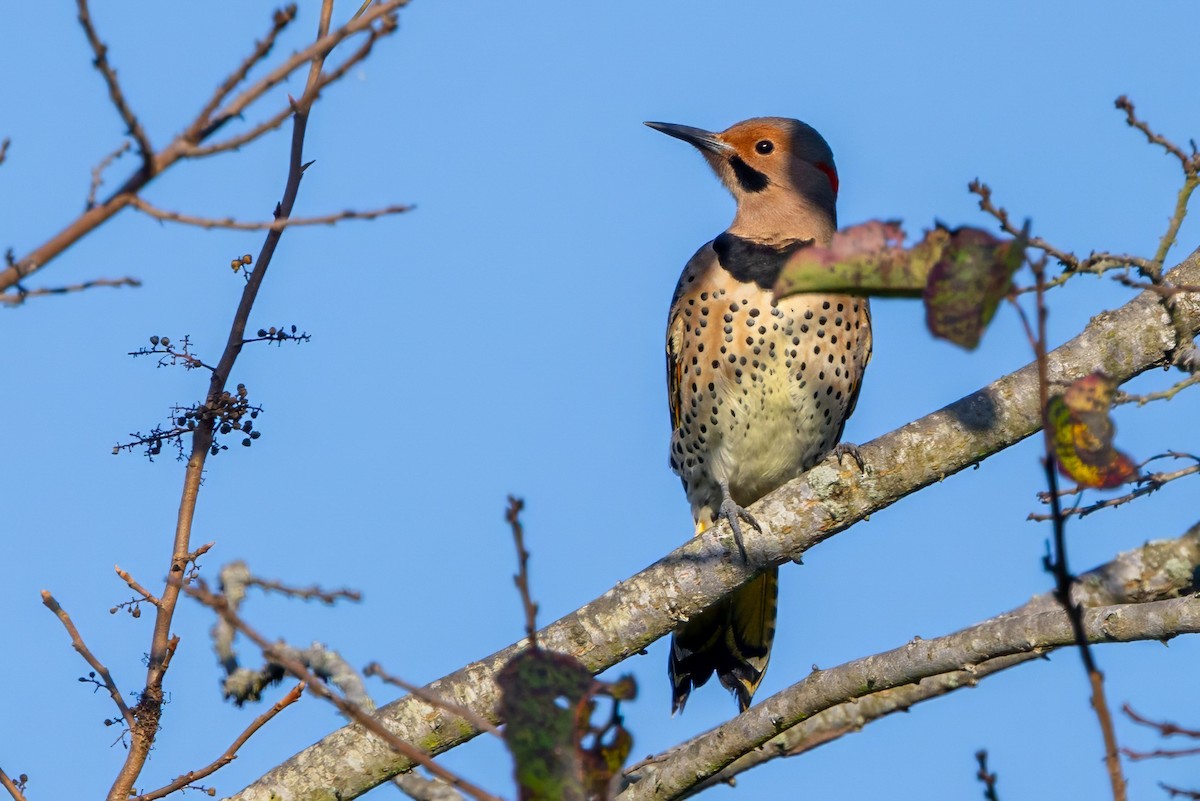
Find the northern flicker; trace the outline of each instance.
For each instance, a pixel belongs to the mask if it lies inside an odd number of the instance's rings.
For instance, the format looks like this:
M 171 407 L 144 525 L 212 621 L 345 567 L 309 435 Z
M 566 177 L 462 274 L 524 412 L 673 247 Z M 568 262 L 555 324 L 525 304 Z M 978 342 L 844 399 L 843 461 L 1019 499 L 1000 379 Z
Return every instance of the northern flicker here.
M 741 545 L 741 521 L 762 529 L 744 508 L 812 466 L 837 447 L 847 418 L 853 410 L 871 350 L 870 312 L 865 298 L 837 295 L 803 294 L 776 300 L 771 289 L 787 257 L 804 246 L 829 244 L 836 227 L 837 175 L 830 147 L 815 129 L 795 119 L 768 117 L 745 120 L 718 134 L 680 125 L 650 122 L 646 125 L 697 147 L 738 203 L 734 220 L 726 231 L 701 247 L 684 267 L 669 310 L 666 347 L 671 429 L 670 466 L 681 478 L 699 535 L 719 519 L 727 519 Z M 773 568 L 681 625 L 673 635 L 669 662 L 674 712 L 682 709 L 692 688 L 703 685 L 713 673 L 735 696 L 741 712 L 749 706 L 767 665 L 775 628 L 778 570 Z

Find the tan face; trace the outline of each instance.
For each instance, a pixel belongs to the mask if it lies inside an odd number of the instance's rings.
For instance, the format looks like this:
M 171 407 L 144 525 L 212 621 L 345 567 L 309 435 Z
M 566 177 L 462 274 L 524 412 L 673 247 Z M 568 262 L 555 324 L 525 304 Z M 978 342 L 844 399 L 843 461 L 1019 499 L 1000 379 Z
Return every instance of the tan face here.
M 704 151 L 706 158 L 728 188 L 739 198 L 748 193 L 761 192 L 772 186 L 795 192 L 824 194 L 828 192 L 836 199 L 838 185 L 837 176 L 828 147 L 808 136 L 808 128 L 796 129 L 794 125 L 761 119 L 752 119 L 735 125 L 712 137 L 724 147 Z M 817 173 L 824 178 L 823 182 L 817 178 Z

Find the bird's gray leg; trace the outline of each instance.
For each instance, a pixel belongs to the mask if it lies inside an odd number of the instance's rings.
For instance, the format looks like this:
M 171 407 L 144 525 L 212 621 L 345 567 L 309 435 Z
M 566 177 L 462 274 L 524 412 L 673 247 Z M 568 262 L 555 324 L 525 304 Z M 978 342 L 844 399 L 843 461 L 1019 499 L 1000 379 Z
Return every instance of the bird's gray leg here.
M 744 561 L 748 558 L 742 537 L 740 521 L 744 521 L 760 532 L 764 532 L 763 526 L 747 511 L 732 499 L 727 482 L 723 481 L 719 485 L 722 493 L 722 500 L 717 518 L 726 520 L 732 529 L 739 552 Z
M 858 445 L 846 441 L 835 446 L 831 452 L 837 459 L 840 466 L 845 456 L 850 456 L 857 464 L 861 474 L 865 475 L 873 471 L 865 462 Z

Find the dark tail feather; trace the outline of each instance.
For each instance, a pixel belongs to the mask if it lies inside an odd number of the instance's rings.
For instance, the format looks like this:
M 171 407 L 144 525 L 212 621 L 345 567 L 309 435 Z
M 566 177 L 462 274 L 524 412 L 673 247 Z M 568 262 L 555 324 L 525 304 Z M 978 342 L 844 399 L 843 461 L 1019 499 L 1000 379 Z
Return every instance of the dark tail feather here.
M 775 631 L 778 584 L 778 569 L 772 569 L 743 586 L 679 627 L 673 635 L 669 663 L 669 673 L 672 683 L 672 713 L 682 710 L 692 689 L 701 686 L 715 672 L 721 684 L 734 693 L 741 712 L 748 708 L 765 672 Z

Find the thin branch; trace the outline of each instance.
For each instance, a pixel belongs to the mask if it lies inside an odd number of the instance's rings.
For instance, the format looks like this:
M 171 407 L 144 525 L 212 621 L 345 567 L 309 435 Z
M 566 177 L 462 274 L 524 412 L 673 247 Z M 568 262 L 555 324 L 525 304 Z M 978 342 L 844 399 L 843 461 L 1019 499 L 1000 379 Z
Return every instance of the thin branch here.
M 1174 471 L 1150 474 L 1140 479 L 1142 486 L 1122 496 L 1103 500 L 1087 506 L 1077 506 L 1063 509 L 1061 513 L 1065 516 L 1077 515 L 1081 518 L 1103 509 L 1117 507 L 1128 503 L 1137 498 L 1151 494 L 1170 482 L 1186 476 L 1200 473 L 1200 464 Z M 1030 513 L 1027 520 L 1043 522 L 1053 519 L 1053 515 Z M 1072 491 L 1062 491 L 1060 495 L 1067 494 Z
M 152 176 L 155 170 L 154 152 L 144 129 L 127 101 L 118 81 L 116 72 L 107 59 L 107 46 L 100 39 L 91 20 L 87 0 L 77 0 L 78 20 L 83 28 L 94 54 L 94 65 L 106 82 L 111 99 L 131 135 L 137 144 L 143 159 L 143 171 Z
M 108 167 L 130 149 L 131 143 L 127 141 L 107 155 L 92 169 L 89 189 L 84 209 L 92 209 L 96 204 L 96 198 L 99 188 L 103 182 L 103 173 Z
M 360 591 L 351 589 L 324 590 L 318 586 L 314 585 L 304 588 L 291 587 L 278 581 L 266 580 L 255 577 L 251 577 L 246 583 L 247 586 L 256 586 L 265 591 L 272 592 L 304 600 L 318 600 L 330 606 L 340 599 L 359 602 L 363 599 Z
M 995 218 L 1003 231 L 1015 237 L 1021 236 L 1023 232 L 1010 221 L 1007 211 L 1002 207 L 996 206 L 992 201 L 992 190 L 988 185 L 979 180 L 975 179 L 968 184 L 968 190 L 979 197 L 979 206 L 981 210 Z M 1072 270 L 1078 269 L 1080 262 L 1078 258 L 1072 254 L 1059 249 L 1039 237 L 1029 236 L 1028 245 L 1042 251 L 1051 256 Z
M 69 615 L 48 591 L 42 590 L 41 595 L 43 604 L 59 618 L 69 634 L 73 647 L 84 659 L 94 672 L 100 676 L 114 703 L 117 707 L 126 725 L 131 729 L 136 725 L 134 715 L 125 702 L 109 671 L 87 647 Z
M 1190 756 L 1194 756 L 1200 754 L 1200 747 L 1194 747 L 1185 749 L 1159 749 L 1149 752 L 1142 752 L 1127 748 L 1122 748 L 1120 752 L 1132 761 L 1140 761 L 1158 758 L 1173 758 Z
M 186 149 L 184 154 L 189 158 L 200 158 L 224 152 L 237 150 L 241 147 L 278 128 L 289 118 L 292 112 L 291 106 L 287 105 L 261 122 L 241 133 L 209 145 L 195 145 Z M 364 60 L 371 52 L 376 42 L 380 39 L 395 32 L 398 27 L 394 16 L 385 16 L 377 27 L 369 28 L 364 43 L 335 69 L 322 74 L 318 91 L 339 80 L 355 65 Z
M 0 769 L 0 786 L 4 787 L 15 801 L 26 801 L 26 797 L 22 791 L 22 787 L 27 779 L 24 775 L 19 776 L 17 783 L 9 777 L 1 767 Z M 0 156 L 4 153 L 0 148 Z
M 430 705 L 445 710 L 462 718 L 480 730 L 502 738 L 502 733 L 497 726 L 475 711 L 461 705 L 452 703 L 425 688 L 414 685 L 389 673 L 376 662 L 371 662 L 363 670 L 363 676 L 377 677 L 386 683 L 398 687 Z
M 984 785 L 984 797 L 986 801 L 999 801 L 999 797 L 997 793 L 996 786 L 998 777 L 996 773 L 988 771 L 988 755 L 986 750 L 980 749 L 975 755 L 978 767 L 976 778 Z
M 0 141 L 0 166 L 5 162 L 8 150 L 11 143 L 11 139 L 7 137 Z
M 1115 403 L 1120 404 L 1136 402 L 1139 407 L 1153 401 L 1162 400 L 1171 400 L 1181 391 L 1200 382 L 1200 374 L 1194 374 L 1163 391 L 1139 395 L 1130 395 L 1123 393 L 1118 393 Z
M 1114 280 L 1130 288 L 1154 292 L 1164 298 L 1170 298 L 1180 294 L 1191 294 L 1200 293 L 1200 286 L 1193 286 L 1189 285 L 1177 286 L 1160 283 L 1147 283 L 1135 281 L 1127 276 L 1114 276 Z
M 1181 798 L 1190 799 L 1193 801 L 1200 801 L 1200 791 L 1190 790 L 1169 785 L 1163 782 L 1159 782 L 1159 787 L 1168 793 L 1168 796 L 1172 798 Z
M 230 93 L 245 80 L 253 67 L 266 58 L 272 50 L 279 34 L 296 18 L 297 5 L 293 3 L 281 9 L 277 9 L 273 14 L 271 28 L 262 40 L 257 40 L 250 54 L 246 56 L 242 63 L 222 81 L 213 95 L 197 115 L 190 127 L 182 135 L 183 139 L 190 142 L 197 142 L 204 138 L 203 129 L 210 121 L 214 112 Z
M 129 200 L 130 206 L 156 219 L 209 229 L 218 228 L 247 231 L 280 231 L 288 227 L 322 225 L 331 225 L 344 220 L 371 220 L 382 216 L 403 213 L 411 210 L 412 206 L 402 205 L 392 205 L 377 209 L 362 211 L 349 210 L 320 216 L 291 218 L 279 217 L 272 221 L 252 222 L 240 221 L 229 217 L 223 218 L 208 218 L 161 209 L 138 197 L 134 197 Z
M 520 594 L 525 615 L 526 636 L 531 648 L 538 648 L 536 617 L 538 606 L 532 599 L 528 574 L 528 566 L 529 552 L 524 548 L 523 527 L 520 521 L 520 514 L 524 507 L 524 501 L 509 495 L 506 520 L 510 525 L 518 557 L 518 573 L 514 578 L 514 582 Z
M 1134 106 L 1127 96 L 1123 95 L 1116 99 L 1114 104 L 1116 108 L 1125 112 L 1127 124 L 1141 131 L 1150 143 L 1160 146 L 1168 153 L 1176 157 L 1180 162 L 1185 174 L 1191 175 L 1200 170 L 1200 156 L 1194 153 L 1190 155 L 1184 152 L 1180 147 L 1161 135 L 1150 129 L 1149 125 L 1136 116 Z
M 115 279 L 96 279 L 84 282 L 60 287 L 40 288 L 29 290 L 18 287 L 16 291 L 0 293 L 0 303 L 13 307 L 21 305 L 29 298 L 75 293 L 98 287 L 140 287 L 143 283 L 138 279 L 130 277 Z
M 238 751 L 252 735 L 284 709 L 299 700 L 305 687 L 304 682 L 300 682 L 290 691 L 270 708 L 257 717 L 233 742 L 219 757 L 205 767 L 181 775 L 168 784 L 156 790 L 133 797 L 129 801 L 155 801 L 185 787 L 214 773 L 237 758 Z
M 115 564 L 114 568 L 119 577 L 126 582 L 129 587 L 135 592 L 142 596 L 143 600 L 157 607 L 161 603 L 159 599 L 148 591 L 127 572 Z
M 252 104 L 272 88 L 282 83 L 296 70 L 312 63 L 315 58 L 323 62 L 326 56 L 345 39 L 372 28 L 376 20 L 387 19 L 397 10 L 407 4 L 409 0 L 385 0 L 369 9 L 364 14 L 329 33 L 319 35 L 311 45 L 292 54 L 274 69 L 223 107 L 203 129 L 202 138 L 206 138 L 229 121 L 238 117 Z
M 1134 710 L 1129 703 L 1125 703 L 1121 710 L 1135 723 L 1154 729 L 1163 737 L 1182 736 L 1200 740 L 1200 730 L 1185 728 L 1170 722 L 1152 720 L 1141 715 Z
M 318 678 L 302 663 L 289 657 L 284 649 L 279 648 L 245 623 L 221 596 L 211 593 L 201 580 L 196 585 L 185 588 L 185 593 L 214 611 L 231 626 L 256 644 L 267 659 L 280 665 L 295 678 L 306 683 L 314 694 L 333 704 L 346 716 L 382 740 L 397 753 L 419 764 L 434 775 L 479 801 L 497 801 L 501 800 L 439 765 L 429 754 L 396 736 L 375 717 L 359 706 L 328 690 Z

